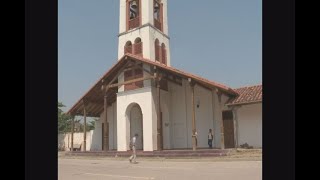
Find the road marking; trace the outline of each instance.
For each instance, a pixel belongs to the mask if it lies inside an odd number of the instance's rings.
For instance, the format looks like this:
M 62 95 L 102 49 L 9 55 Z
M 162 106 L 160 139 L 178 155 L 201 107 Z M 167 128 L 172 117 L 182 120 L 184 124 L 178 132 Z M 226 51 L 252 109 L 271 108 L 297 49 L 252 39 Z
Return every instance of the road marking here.
M 152 180 L 156 178 L 152 177 L 141 177 L 127 176 L 116 175 L 104 174 L 98 174 L 88 173 L 84 173 L 84 175 L 100 176 L 115 177 L 122 178 L 126 178 L 139 179 L 143 179 Z
M 184 168 L 170 167 L 148 167 L 138 166 L 134 166 L 132 167 L 142 168 L 157 169 L 176 169 L 187 170 L 191 170 L 194 168 Z

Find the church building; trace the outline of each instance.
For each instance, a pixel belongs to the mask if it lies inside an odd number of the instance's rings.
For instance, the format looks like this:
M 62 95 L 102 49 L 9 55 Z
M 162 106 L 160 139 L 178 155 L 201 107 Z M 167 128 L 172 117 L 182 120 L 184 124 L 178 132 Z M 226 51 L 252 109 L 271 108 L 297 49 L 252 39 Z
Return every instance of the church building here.
M 84 136 L 83 151 L 128 151 L 130 138 L 138 133 L 137 148 L 143 151 L 155 151 L 179 149 L 196 149 L 209 148 L 207 140 L 209 129 L 213 129 L 213 148 L 234 148 L 246 143 L 256 148 L 262 148 L 262 85 L 257 85 L 233 89 L 227 86 L 175 68 L 171 66 L 170 49 L 170 40 L 168 32 L 167 0 L 120 0 L 120 12 L 118 54 L 118 60 L 70 109 L 68 113 L 73 116 L 83 116 L 85 121 L 90 117 L 98 117 L 90 144 L 86 144 L 88 140 Z

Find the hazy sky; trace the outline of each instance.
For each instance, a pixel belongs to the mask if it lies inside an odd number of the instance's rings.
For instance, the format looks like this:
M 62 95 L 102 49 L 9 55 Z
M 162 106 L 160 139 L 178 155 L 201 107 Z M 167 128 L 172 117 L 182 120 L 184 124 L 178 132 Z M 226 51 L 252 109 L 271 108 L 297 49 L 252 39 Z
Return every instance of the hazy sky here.
M 168 14 L 171 57 L 171 66 L 229 86 L 233 88 L 262 83 L 262 0 L 168 0 Z M 58 100 L 67 106 L 66 111 L 113 65 L 117 61 L 119 20 L 119 0 L 58 0 Z

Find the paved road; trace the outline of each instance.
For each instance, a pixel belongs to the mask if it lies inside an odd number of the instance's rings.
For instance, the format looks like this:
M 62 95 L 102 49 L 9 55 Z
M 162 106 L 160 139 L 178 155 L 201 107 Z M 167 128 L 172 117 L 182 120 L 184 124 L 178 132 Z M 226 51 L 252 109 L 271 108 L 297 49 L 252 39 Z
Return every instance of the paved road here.
M 262 161 L 244 161 L 222 162 L 193 162 L 181 160 L 177 161 L 156 161 L 142 160 L 137 164 L 130 164 L 127 160 L 91 159 L 59 159 L 58 166 L 58 174 L 59 180 L 149 180 L 216 180 L 262 180 Z

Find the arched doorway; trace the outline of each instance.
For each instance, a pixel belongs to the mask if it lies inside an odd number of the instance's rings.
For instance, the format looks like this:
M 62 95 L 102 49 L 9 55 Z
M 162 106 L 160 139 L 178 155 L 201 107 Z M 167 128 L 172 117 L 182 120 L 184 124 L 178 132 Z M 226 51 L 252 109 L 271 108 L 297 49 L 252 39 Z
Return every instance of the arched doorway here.
M 129 112 L 130 130 L 130 141 L 134 135 L 137 134 L 138 134 L 138 137 L 136 141 L 136 149 L 141 150 L 143 149 L 143 118 L 141 109 L 139 105 L 138 104 L 134 104 L 131 108 L 130 112 Z

